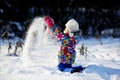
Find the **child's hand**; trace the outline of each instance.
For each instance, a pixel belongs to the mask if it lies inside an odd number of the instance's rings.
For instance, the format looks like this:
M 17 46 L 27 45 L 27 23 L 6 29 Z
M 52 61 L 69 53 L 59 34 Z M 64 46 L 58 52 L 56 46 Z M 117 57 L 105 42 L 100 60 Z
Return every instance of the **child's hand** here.
M 78 33 L 79 36 L 83 35 L 82 34 L 82 30 L 80 29 Z
M 73 32 L 71 32 L 75 34 L 73 35 L 80 37 L 82 34 L 82 30 L 80 29 L 79 31 Z
M 52 28 L 54 24 L 54 20 L 50 17 L 49 16 L 45 16 L 44 19 L 45 22 L 49 28 Z

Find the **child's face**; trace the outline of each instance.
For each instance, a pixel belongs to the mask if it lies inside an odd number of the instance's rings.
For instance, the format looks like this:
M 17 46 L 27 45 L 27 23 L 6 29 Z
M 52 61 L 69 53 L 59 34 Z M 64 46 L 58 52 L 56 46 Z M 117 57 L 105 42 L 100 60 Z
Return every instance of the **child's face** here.
M 66 27 L 64 31 L 64 33 L 70 33 L 70 32 L 69 28 Z

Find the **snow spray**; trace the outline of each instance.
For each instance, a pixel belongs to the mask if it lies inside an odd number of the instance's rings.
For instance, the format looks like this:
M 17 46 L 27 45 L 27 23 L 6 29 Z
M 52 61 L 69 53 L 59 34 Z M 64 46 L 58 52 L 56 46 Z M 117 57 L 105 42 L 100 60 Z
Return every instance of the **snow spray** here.
M 45 26 L 45 23 L 43 19 L 44 18 L 36 17 L 37 18 L 33 19 L 33 21 L 30 26 L 28 31 L 27 34 L 25 42 L 23 49 L 22 56 L 23 65 L 26 66 L 27 65 L 28 67 L 29 63 L 31 66 L 31 60 L 32 62 L 31 57 L 31 51 L 33 47 L 38 48 L 39 48 L 39 49 L 42 54 L 42 50 L 44 47 L 44 45 L 47 41 L 47 31 L 45 30 L 47 30 Z

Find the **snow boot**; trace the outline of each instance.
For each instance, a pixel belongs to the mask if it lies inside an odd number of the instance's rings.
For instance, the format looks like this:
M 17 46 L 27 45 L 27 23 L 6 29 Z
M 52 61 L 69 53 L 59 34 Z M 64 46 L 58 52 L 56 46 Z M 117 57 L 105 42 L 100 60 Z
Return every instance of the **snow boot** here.
M 71 71 L 71 73 L 75 73 L 78 72 L 78 73 L 83 71 L 86 67 L 78 66 L 80 67 L 73 67 Z

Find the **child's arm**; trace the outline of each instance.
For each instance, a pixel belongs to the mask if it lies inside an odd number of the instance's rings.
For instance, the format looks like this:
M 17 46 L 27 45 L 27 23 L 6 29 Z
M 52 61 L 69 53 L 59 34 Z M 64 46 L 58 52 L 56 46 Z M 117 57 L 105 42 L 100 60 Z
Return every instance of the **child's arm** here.
M 55 25 L 54 21 L 51 17 L 47 16 L 46 17 L 45 15 L 44 20 L 46 24 L 49 28 L 54 36 L 58 39 L 60 40 L 63 36 L 62 31 L 61 33 L 61 28 Z
M 82 30 L 81 29 L 76 33 L 75 38 L 77 44 L 78 44 L 80 40 L 80 38 L 82 34 Z

